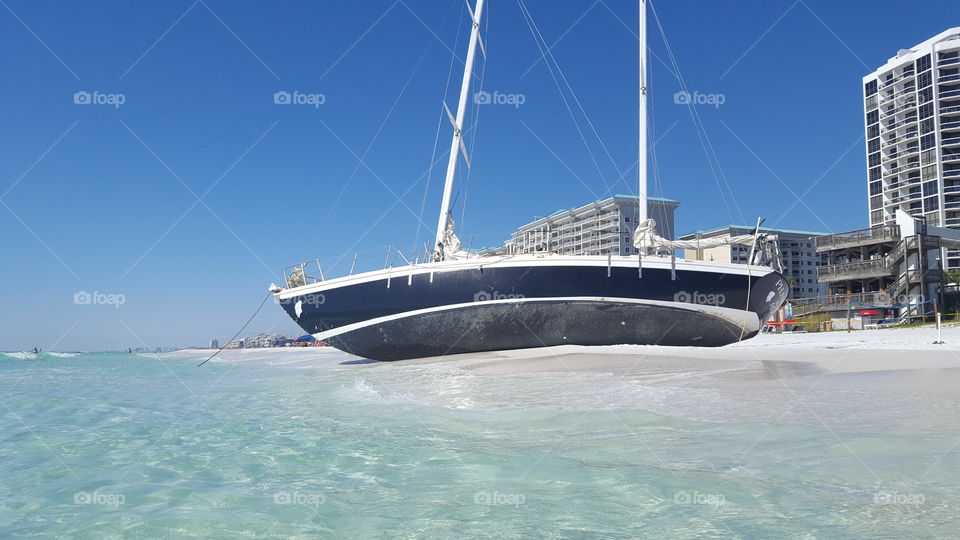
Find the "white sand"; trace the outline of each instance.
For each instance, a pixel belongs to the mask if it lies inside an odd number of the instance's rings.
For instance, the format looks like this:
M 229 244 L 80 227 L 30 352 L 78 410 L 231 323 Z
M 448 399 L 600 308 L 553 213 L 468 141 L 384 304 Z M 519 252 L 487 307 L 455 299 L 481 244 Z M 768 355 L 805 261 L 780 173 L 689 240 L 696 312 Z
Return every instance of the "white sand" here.
M 449 356 L 404 361 L 395 363 L 376 363 L 363 360 L 328 347 L 227 350 L 221 352 L 212 362 L 265 362 L 271 364 L 295 365 L 340 364 L 367 367 L 389 365 L 415 365 L 442 362 L 467 370 L 486 373 L 512 373 L 572 371 L 604 372 L 628 375 L 677 373 L 686 371 L 721 372 L 741 370 L 781 371 L 785 373 L 849 373 L 898 370 L 948 369 L 960 367 L 960 325 L 952 324 L 942 330 L 943 344 L 933 344 L 938 336 L 934 327 L 798 334 L 765 334 L 740 343 L 720 348 L 641 346 L 622 345 L 603 347 L 565 346 Z M 206 358 L 216 351 L 207 349 L 195 349 L 141 356 L 164 358 Z

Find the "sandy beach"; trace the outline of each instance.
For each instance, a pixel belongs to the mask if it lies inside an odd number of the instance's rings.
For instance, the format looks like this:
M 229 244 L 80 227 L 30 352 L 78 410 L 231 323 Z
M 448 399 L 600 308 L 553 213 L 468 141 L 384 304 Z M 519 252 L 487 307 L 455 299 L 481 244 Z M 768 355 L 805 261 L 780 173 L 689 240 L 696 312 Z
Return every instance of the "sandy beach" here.
M 584 347 L 567 346 L 440 357 L 385 363 L 364 360 L 330 348 L 224 350 L 212 363 L 262 363 L 291 367 L 345 370 L 354 373 L 360 390 L 371 388 L 380 395 L 409 398 L 433 406 L 458 409 L 478 409 L 507 407 L 598 410 L 645 410 L 669 416 L 708 421 L 739 421 L 816 424 L 829 417 L 831 423 L 863 426 L 899 424 L 916 430 L 949 423 L 960 405 L 953 396 L 960 379 L 960 325 L 943 328 L 943 344 L 934 344 L 937 334 L 935 328 L 907 328 L 870 331 L 766 335 L 724 348 L 637 346 Z M 206 357 L 216 351 L 194 350 L 154 355 L 160 358 Z
M 671 365 L 681 368 L 669 371 L 705 371 L 762 368 L 769 376 L 820 373 L 855 373 L 879 371 L 949 369 L 960 367 L 960 325 L 952 324 L 942 328 L 942 344 L 935 343 L 939 337 L 935 327 L 922 327 L 845 332 L 794 334 L 763 334 L 743 342 L 720 348 L 645 346 L 621 346 L 598 347 L 565 346 L 437 357 L 385 363 L 367 361 L 330 348 L 303 348 L 224 350 L 212 361 L 241 362 L 269 361 L 282 356 L 290 363 L 335 362 L 356 367 L 419 365 L 442 363 L 481 373 L 517 373 L 547 371 L 585 371 L 627 374 L 656 371 Z M 216 351 L 212 349 L 192 349 L 152 355 L 161 358 L 209 357 Z

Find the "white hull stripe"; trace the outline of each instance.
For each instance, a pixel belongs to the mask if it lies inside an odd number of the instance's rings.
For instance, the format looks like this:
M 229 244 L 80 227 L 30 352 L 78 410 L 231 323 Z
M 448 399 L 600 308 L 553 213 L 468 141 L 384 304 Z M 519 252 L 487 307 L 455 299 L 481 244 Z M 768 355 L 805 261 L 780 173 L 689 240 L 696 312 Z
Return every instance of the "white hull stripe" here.
M 472 259 L 447 261 L 384 269 L 341 277 L 293 288 L 284 289 L 276 294 L 277 299 L 282 300 L 302 295 L 326 291 L 349 285 L 353 285 L 391 278 L 395 280 L 406 280 L 415 275 L 419 275 L 486 268 L 573 266 L 606 268 L 608 266 L 616 268 L 637 268 L 638 262 L 637 257 L 617 256 L 611 258 L 590 256 L 535 256 L 526 255 L 507 257 L 488 257 Z M 675 267 L 676 271 L 688 271 L 739 275 L 759 278 L 771 272 L 770 268 L 766 267 L 676 259 Z M 671 270 L 671 262 L 669 258 L 643 258 L 643 269 Z
M 404 312 L 358 322 L 313 334 L 316 339 L 320 341 L 356 330 L 414 316 L 492 304 L 539 302 L 558 302 L 569 301 L 623 303 L 659 306 L 695 311 L 721 318 L 738 327 L 743 327 L 746 334 L 758 331 L 760 327 L 759 317 L 753 312 L 739 309 L 690 303 L 629 298 L 599 297 L 547 297 L 545 298 L 513 298 L 445 305 Z

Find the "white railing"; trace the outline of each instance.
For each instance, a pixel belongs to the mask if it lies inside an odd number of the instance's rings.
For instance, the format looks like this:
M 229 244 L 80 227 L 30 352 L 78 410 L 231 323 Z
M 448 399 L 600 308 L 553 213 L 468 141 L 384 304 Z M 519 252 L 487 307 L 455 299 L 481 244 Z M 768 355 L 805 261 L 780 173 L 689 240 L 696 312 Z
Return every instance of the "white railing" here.
M 879 84 L 877 88 L 885 88 L 889 86 L 897 83 L 907 78 L 913 77 L 915 75 L 915 71 L 906 71 L 900 75 L 892 78 Z

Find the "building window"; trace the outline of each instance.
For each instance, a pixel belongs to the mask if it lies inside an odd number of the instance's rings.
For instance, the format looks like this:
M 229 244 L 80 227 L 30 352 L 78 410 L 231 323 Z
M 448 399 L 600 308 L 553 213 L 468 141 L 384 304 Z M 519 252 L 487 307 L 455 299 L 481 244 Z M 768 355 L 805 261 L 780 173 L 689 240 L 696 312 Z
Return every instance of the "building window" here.
M 878 84 L 876 79 L 866 82 L 864 86 L 865 97 L 868 97 L 872 95 L 877 93 L 878 88 Z
M 933 91 L 931 86 L 920 91 L 918 94 L 919 99 L 917 100 L 921 103 L 927 103 L 933 99 Z
M 871 125 L 877 123 L 879 119 L 879 113 L 876 109 L 867 113 L 866 117 L 867 121 L 867 125 Z
M 916 60 L 916 68 L 918 72 L 922 72 L 931 69 L 931 56 L 928 54 Z

